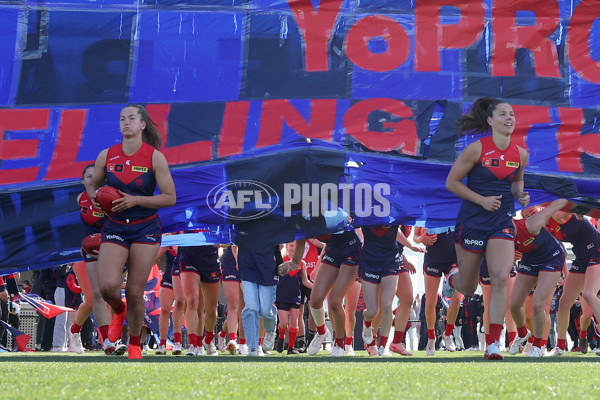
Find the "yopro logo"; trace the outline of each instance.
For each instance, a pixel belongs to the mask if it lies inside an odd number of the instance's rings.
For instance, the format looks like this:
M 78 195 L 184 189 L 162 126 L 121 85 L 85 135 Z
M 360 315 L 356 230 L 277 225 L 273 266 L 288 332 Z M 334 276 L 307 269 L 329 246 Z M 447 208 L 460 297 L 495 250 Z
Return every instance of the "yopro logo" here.
M 484 245 L 484 241 L 482 240 L 470 239 L 466 239 L 465 237 L 464 242 L 467 245 L 473 245 L 482 246 Z
M 242 221 L 256 219 L 270 214 L 279 204 L 279 199 L 275 190 L 268 185 L 261 182 L 250 180 L 236 180 L 223 183 L 212 188 L 208 194 L 207 200 L 207 204 L 211 210 L 217 214 L 227 218 Z

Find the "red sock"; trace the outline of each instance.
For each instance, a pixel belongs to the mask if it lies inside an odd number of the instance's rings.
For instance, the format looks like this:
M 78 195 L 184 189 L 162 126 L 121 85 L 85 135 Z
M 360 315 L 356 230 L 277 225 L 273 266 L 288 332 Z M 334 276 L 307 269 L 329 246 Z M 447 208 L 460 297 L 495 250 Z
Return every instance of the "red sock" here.
M 215 335 L 214 331 L 206 331 L 206 334 L 204 338 L 204 342 L 208 344 L 210 344 L 214 339 Z
M 558 347 L 563 350 L 567 349 L 566 348 L 566 338 L 564 339 L 560 339 L 560 337 L 557 341 L 557 347 Z
M 326 328 L 324 323 L 322 326 L 318 326 L 317 329 L 318 334 L 320 335 L 324 335 L 326 332 Z
M 533 343 L 533 340 L 534 338 L 532 334 L 528 340 L 528 343 Z
M 485 334 L 485 336 L 486 346 L 492 343 L 490 340 L 490 336 L 489 334 Z
M 548 340 L 546 339 L 542 339 L 541 345 L 543 346 L 541 347 L 546 347 L 547 345 Z
M 429 329 L 427 330 L 428 336 L 428 338 L 429 340 L 436 339 L 435 329 Z
M 540 338 L 534 337 L 533 344 L 533 346 L 540 348 L 542 347 L 542 339 Z
M 298 333 L 298 328 L 289 327 L 288 346 L 288 348 L 294 347 L 295 345 Z
M 196 346 L 198 347 L 203 345 L 203 341 L 204 335 L 197 335 L 196 340 Z
M 580 330 L 579 333 L 579 337 L 582 338 L 587 338 L 587 330 Z
M 140 346 L 140 336 L 134 336 L 130 335 L 129 340 L 129 346 Z
M 352 345 L 353 343 L 353 337 L 346 337 L 345 340 L 345 345 Z
M 379 344 L 380 346 L 384 346 L 384 348 L 387 344 L 388 338 L 387 336 L 380 336 Z
M 100 339 L 102 342 L 102 344 L 107 337 L 108 339 L 108 335 L 109 325 L 102 325 L 104 326 L 99 326 L 98 329 L 100 337 Z
M 525 325 L 521 327 L 517 327 L 517 331 L 518 335 L 520 338 L 524 338 L 527 334 L 527 329 Z
M 404 331 L 395 331 L 394 334 L 393 342 L 391 343 L 401 343 L 403 339 L 404 335 Z
M 365 327 L 369 328 L 370 326 L 371 328 L 372 322 L 373 321 L 370 321 L 364 320 L 364 323 Z
M 287 331 L 287 327 L 285 328 L 281 328 L 283 327 L 279 326 L 279 339 L 284 340 Z
M 262 346 L 264 339 L 265 338 L 259 338 L 259 345 Z
M 338 347 L 343 348 L 344 346 L 344 339 L 343 337 L 341 338 L 336 338 L 334 342 Z
M 237 334 L 235 333 L 229 333 L 229 341 L 236 341 L 237 339 Z
M 181 332 L 175 333 L 174 334 L 174 343 L 181 343 L 181 336 L 182 336 Z
M 114 309 L 114 312 L 117 314 L 123 313 L 126 309 L 126 306 L 124 302 L 121 302 L 121 303 L 118 307 Z
M 192 345 L 196 346 L 197 344 L 197 335 L 195 334 L 189 334 L 188 337 L 189 342 L 190 346 Z
M 239 344 L 246 344 L 246 339 L 244 338 L 240 338 L 239 340 Z
M 490 340 L 492 343 L 500 340 L 500 336 L 502 329 L 502 324 L 490 324 Z
M 453 331 L 455 327 L 455 325 L 454 324 L 450 324 L 446 323 L 445 330 L 445 336 L 451 336 Z
M 227 332 L 223 330 L 222 329 L 219 333 L 219 335 L 221 338 L 225 338 L 227 336 Z
M 160 339 L 160 346 L 166 346 L 167 342 L 166 339 Z
M 376 346 L 377 339 L 378 335 L 374 335 L 373 341 L 367 346 Z
M 80 333 L 82 329 L 82 325 L 77 325 L 76 323 L 73 323 L 72 327 L 71 325 L 71 333 Z

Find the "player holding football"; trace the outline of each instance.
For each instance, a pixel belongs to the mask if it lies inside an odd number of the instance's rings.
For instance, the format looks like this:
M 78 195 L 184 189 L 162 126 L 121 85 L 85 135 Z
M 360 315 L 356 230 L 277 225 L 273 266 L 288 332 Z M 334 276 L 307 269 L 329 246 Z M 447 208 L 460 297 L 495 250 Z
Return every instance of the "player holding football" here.
M 109 217 L 103 227 L 103 242 L 100 249 L 98 264 L 102 272 L 99 283 L 103 298 L 113 309 L 116 315 L 110 325 L 108 338 L 105 342 L 105 351 L 110 349 L 121 336 L 124 319 L 128 317 L 129 335 L 128 359 L 142 359 L 140 344 L 141 330 L 145 311 L 143 297 L 146 282 L 159 250 L 161 238 L 161 228 L 156 209 L 174 205 L 176 200 L 175 186 L 165 156 L 157 150 L 162 145 L 162 136 L 142 105 L 128 105 L 120 112 L 120 130 L 122 134 L 122 142 L 100 152 L 97 158 L 92 178 L 86 185 L 87 194 L 95 207 L 100 207 L 96 200 L 96 192 L 104 183 L 117 189 L 123 197 L 113 201 L 110 211 L 116 214 Z M 125 263 L 128 268 L 128 278 L 125 296 L 126 303 L 121 300 L 122 272 Z M 157 185 L 160 193 L 154 194 Z

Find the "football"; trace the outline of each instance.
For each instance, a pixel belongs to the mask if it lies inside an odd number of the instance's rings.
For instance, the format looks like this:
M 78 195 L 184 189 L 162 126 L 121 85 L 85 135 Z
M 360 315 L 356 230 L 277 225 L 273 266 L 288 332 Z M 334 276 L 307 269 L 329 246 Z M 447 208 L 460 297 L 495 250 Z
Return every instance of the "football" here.
M 96 200 L 104 212 L 109 215 L 116 215 L 111 210 L 113 206 L 112 201 L 123 197 L 118 191 L 118 190 L 113 187 L 109 186 L 103 186 L 98 189 L 96 196 Z
M 93 252 L 95 251 L 99 251 L 102 240 L 102 233 L 96 233 L 85 237 L 82 242 L 82 246 L 83 250 L 91 256 L 96 257 L 98 255 Z

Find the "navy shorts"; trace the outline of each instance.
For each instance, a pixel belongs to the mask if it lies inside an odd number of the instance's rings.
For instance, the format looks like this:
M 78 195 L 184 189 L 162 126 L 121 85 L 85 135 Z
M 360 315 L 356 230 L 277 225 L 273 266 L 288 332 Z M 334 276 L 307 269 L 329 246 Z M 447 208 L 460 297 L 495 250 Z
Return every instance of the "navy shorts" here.
M 487 263 L 483 262 L 482 263 L 480 267 L 479 283 L 483 285 L 490 285 L 491 282 L 487 265 Z M 511 277 L 515 277 L 516 275 L 517 268 L 514 264 L 509 275 Z
M 114 243 L 126 248 L 129 248 L 132 243 L 153 244 L 161 244 L 161 227 L 159 218 L 156 215 L 150 219 L 138 221 L 134 220 L 127 223 L 108 219 L 102 229 L 102 243 Z
M 82 248 L 81 247 L 80 253 L 85 263 L 93 262 L 97 262 L 98 261 L 97 257 L 94 257 L 89 254 Z
M 400 257 L 391 262 L 374 262 L 361 259 L 359 271 L 359 275 L 362 280 L 373 283 L 380 283 L 382 278 L 388 276 L 399 275 L 400 273 L 408 271 L 404 265 L 401 257 Z
M 321 262 L 332 266 L 338 268 L 343 264 L 350 266 L 354 266 L 358 265 L 361 253 L 361 248 L 358 246 L 349 249 L 350 251 L 343 255 L 336 255 L 328 254 L 326 249 L 324 254 L 321 259 Z
M 585 274 L 588 266 L 592 266 L 595 265 L 600 264 L 600 255 L 597 254 L 591 257 L 586 260 L 579 260 L 575 259 L 572 263 L 569 269 L 569 272 Z
M 472 252 L 483 252 L 485 249 L 489 239 L 503 239 L 513 241 L 515 236 L 515 229 L 511 220 L 511 224 L 504 227 L 499 227 L 488 230 L 473 229 L 462 225 L 456 227 L 455 236 L 455 243 L 460 245 L 465 250 Z
M 540 272 L 556 272 L 562 271 L 565 261 L 565 255 L 562 253 L 545 263 L 541 264 L 534 265 L 527 263 L 520 262 L 517 268 L 517 272 L 525 275 L 534 276 L 538 276 Z
M 299 304 L 305 304 L 306 301 L 310 299 L 312 291 L 313 290 L 307 287 L 301 282 L 301 303 Z
M 221 277 L 222 281 L 235 282 L 241 282 L 241 277 L 239 272 L 237 268 L 228 268 L 223 265 L 221 266 L 222 273 Z
M 221 272 L 220 267 L 216 259 L 214 261 L 208 260 L 194 260 L 194 262 L 180 262 L 180 269 L 181 273 L 186 272 L 191 272 L 195 273 L 199 275 L 202 282 L 211 283 L 216 283 L 220 282 L 221 278 Z
M 423 263 L 423 270 L 425 274 L 430 276 L 437 277 L 441 277 L 443 274 L 448 275 L 451 270 L 452 269 L 457 267 L 457 263 L 447 262 L 449 263 Z
M 290 311 L 290 309 L 298 309 L 300 308 L 300 304 L 298 303 L 278 302 L 275 303 L 275 304 L 278 310 L 286 311 Z

